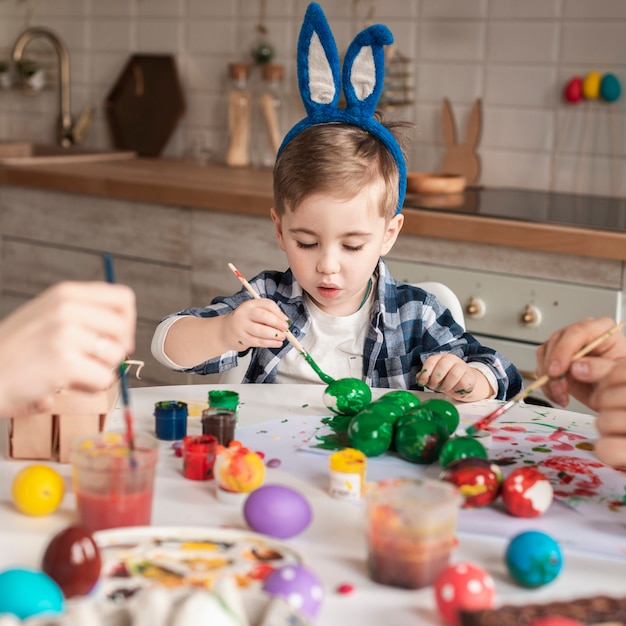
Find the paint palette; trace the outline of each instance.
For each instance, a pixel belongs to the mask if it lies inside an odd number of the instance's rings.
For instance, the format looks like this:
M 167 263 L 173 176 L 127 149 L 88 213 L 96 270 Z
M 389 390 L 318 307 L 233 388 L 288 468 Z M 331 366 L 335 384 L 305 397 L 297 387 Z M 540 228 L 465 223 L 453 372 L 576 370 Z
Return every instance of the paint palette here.
M 96 532 L 94 538 L 100 549 L 102 561 L 101 579 L 93 593 L 98 599 L 110 602 L 122 601 L 144 588 L 159 585 L 172 589 L 196 587 L 210 590 L 219 578 L 231 577 L 235 580 L 245 602 L 245 597 L 259 591 L 266 577 L 276 569 L 289 564 L 300 564 L 302 560 L 294 550 L 280 542 L 252 532 L 233 529 L 216 529 L 197 527 L 130 527 Z

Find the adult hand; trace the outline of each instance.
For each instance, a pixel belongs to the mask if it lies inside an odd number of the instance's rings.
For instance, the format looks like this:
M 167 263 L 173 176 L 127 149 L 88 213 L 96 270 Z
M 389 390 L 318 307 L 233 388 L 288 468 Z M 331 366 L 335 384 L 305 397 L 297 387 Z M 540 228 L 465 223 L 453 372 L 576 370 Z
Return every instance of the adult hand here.
M 0 416 L 17 416 L 33 410 L 44 411 L 51 407 L 54 392 L 63 389 L 72 389 L 88 391 L 102 390 L 111 385 L 116 375 L 115 369 L 134 348 L 136 317 L 135 295 L 129 287 L 98 282 L 62 282 L 48 289 L 7 316 L 0 324 Z
M 595 446 L 595 451 L 599 459 L 610 465 L 621 467 L 626 467 L 626 359 L 615 364 L 611 371 L 599 382 L 593 396 L 593 402 L 597 406 L 598 414 L 596 424 L 600 437 Z
M 596 319 L 588 318 L 557 331 L 543 344 L 537 350 L 537 376 L 548 375 L 553 379 L 543 387 L 543 391 L 548 399 L 560 406 L 567 406 L 570 395 L 595 410 L 594 400 L 592 395 L 598 381 L 602 380 L 614 366 L 615 362 L 626 358 L 626 337 L 618 331 L 609 337 L 587 355 L 572 363 L 572 356 L 586 345 L 615 326 L 614 320 L 605 317 Z

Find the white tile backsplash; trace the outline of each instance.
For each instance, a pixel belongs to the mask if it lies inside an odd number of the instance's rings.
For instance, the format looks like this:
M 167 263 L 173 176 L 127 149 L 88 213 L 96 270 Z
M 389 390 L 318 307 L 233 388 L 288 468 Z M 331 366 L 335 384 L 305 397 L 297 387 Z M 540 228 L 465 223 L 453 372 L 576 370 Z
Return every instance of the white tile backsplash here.
M 470 108 L 477 97 L 483 100 L 483 133 L 478 151 L 483 163 L 481 183 L 488 185 L 626 195 L 626 119 L 626 97 L 610 104 L 600 101 L 566 104 L 562 96 L 564 86 L 575 74 L 584 77 L 589 71 L 612 72 L 626 86 L 626 0 L 388 0 L 372 3 L 368 0 L 321 0 L 342 55 L 353 38 L 367 23 L 370 6 L 374 7 L 373 21 L 385 22 L 392 30 L 399 51 L 412 61 L 413 106 L 394 110 L 391 116 L 415 122 L 407 150 L 410 170 L 437 171 L 444 153 L 441 125 L 441 103 L 444 96 L 451 100 L 459 132 L 463 137 Z M 6 55 L 26 23 L 28 7 L 34 11 L 29 23 L 55 29 L 68 47 L 72 63 L 72 108 L 75 116 L 88 101 L 96 104 L 96 115 L 85 144 L 96 148 L 111 146 L 104 106 L 106 97 L 132 53 L 175 54 L 188 109 L 163 154 L 173 158 L 187 156 L 192 152 L 222 155 L 227 145 L 226 101 L 228 63 L 250 59 L 249 50 L 258 37 L 261 3 L 251 0 L 36 0 L 25 2 L 0 0 L 0 55 Z M 284 97 L 286 129 L 304 115 L 297 91 L 295 57 L 297 36 L 309 0 L 268 0 L 265 23 L 279 63 L 285 64 Z M 0 92 L 0 138 L 53 140 L 58 101 L 56 90 L 50 89 L 34 97 L 14 92 Z M 44 41 L 32 46 L 46 50 Z

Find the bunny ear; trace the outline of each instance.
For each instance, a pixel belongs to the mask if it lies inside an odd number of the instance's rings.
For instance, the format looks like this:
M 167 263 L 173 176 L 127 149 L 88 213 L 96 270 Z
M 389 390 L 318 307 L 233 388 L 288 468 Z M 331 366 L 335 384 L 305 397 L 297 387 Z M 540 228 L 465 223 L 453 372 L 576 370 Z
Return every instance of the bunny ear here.
M 344 60 L 342 81 L 347 110 L 360 116 L 369 117 L 374 114 L 383 86 L 384 78 L 384 46 L 393 43 L 393 35 L 387 27 L 381 24 L 377 24 L 369 27 L 357 35 L 349 47 Z
M 320 6 L 316 3 L 311 3 L 307 9 L 299 37 L 297 60 L 299 89 L 308 116 L 315 118 L 320 116 L 329 108 L 335 109 L 340 98 L 340 66 L 339 57 L 335 41 L 325 16 Z

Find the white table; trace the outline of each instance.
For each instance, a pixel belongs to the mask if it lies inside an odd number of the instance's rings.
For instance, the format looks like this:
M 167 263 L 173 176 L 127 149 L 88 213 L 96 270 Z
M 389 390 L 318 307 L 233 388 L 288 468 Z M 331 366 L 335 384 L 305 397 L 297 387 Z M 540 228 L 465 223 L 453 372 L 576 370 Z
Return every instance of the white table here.
M 303 423 L 303 432 L 329 413 L 322 403 L 322 385 L 192 385 L 133 389 L 130 396 L 137 429 L 154 432 L 153 403 L 162 400 L 182 400 L 190 405 L 188 434 L 201 433 L 199 413 L 210 389 L 221 388 L 234 389 L 240 393 L 239 427 L 236 435 L 245 444 L 281 459 L 281 467 L 267 470 L 266 482 L 277 482 L 297 487 L 310 501 L 314 510 L 314 522 L 300 535 L 286 541 L 303 556 L 304 562 L 320 576 L 325 586 L 325 601 L 315 623 L 321 626 L 339 624 L 343 620 L 351 624 L 436 625 L 441 623 L 436 611 L 431 588 L 410 591 L 379 585 L 369 579 L 365 565 L 364 514 L 362 504 L 338 501 L 328 496 L 328 457 L 297 449 L 299 442 L 267 432 L 269 421 L 286 426 Z M 524 604 L 605 593 L 623 596 L 626 576 L 626 558 L 611 558 L 564 548 L 565 565 L 561 574 L 553 583 L 536 590 L 524 589 L 512 583 L 502 558 L 508 541 L 485 528 L 485 535 L 463 531 L 463 518 L 468 512 L 462 511 L 458 545 L 452 560 L 469 560 L 486 568 L 495 579 L 498 605 L 509 603 Z M 182 478 L 182 460 L 174 455 L 169 442 L 162 442 L 158 464 L 152 525 L 217 527 L 223 525 L 246 529 L 240 508 L 219 502 L 214 496 L 214 483 L 190 481 Z M 68 492 L 60 509 L 49 517 L 29 518 L 18 514 L 12 506 L 10 492 L 12 477 L 28 462 L 6 461 L 6 455 L 0 463 L 0 568 L 19 565 L 37 567 L 44 549 L 53 533 L 74 522 L 75 499 L 70 486 L 70 468 L 66 465 L 54 465 L 67 480 Z M 514 532 L 519 528 L 542 528 L 547 531 L 570 524 L 581 533 L 597 532 L 593 525 L 562 505 L 554 504 L 541 520 L 521 520 L 493 512 L 493 524 Z M 368 480 L 395 475 L 427 475 L 435 470 L 399 461 L 387 462 L 379 459 L 368 462 Z M 122 428 L 122 412 L 118 407 L 109 418 L 107 429 Z M 354 585 L 354 593 L 340 596 L 335 590 L 342 582 Z M 485 403 L 475 407 L 461 406 L 462 410 L 484 415 Z

